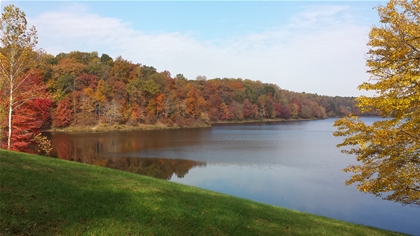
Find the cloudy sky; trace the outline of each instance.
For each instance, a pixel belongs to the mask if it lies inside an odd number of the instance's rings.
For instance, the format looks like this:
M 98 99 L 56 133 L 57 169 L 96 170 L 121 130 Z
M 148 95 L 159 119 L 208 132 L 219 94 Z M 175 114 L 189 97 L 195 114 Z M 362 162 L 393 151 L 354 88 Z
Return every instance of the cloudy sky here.
M 374 25 L 378 25 L 377 11 L 373 7 L 386 2 L 376 1 L 271 1 L 265 2 L 233 1 L 229 2 L 221 1 L 152 1 L 9 1 L 1 0 L 1 7 L 13 3 L 27 14 L 28 24 L 36 26 L 39 38 L 38 48 L 42 48 L 53 55 L 63 52 L 77 51 L 105 53 L 114 58 L 120 55 L 125 59 L 144 65 L 153 66 L 159 71 L 169 70 L 173 76 L 180 73 L 189 79 L 194 79 L 201 74 L 209 79 L 226 77 L 259 80 L 265 83 L 274 83 L 285 89 L 299 92 L 316 93 L 324 95 L 355 96 L 367 93 L 356 89 L 358 85 L 369 79 L 365 65 L 369 29 Z

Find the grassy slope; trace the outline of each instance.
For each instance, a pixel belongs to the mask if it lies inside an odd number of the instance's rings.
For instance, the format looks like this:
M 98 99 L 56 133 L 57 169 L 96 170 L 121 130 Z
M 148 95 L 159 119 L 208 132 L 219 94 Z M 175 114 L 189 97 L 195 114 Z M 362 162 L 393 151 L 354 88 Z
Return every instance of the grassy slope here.
M 115 170 L 20 153 L 16 153 L 0 150 L 0 235 L 30 234 L 35 235 L 199 235 L 397 235 L 396 233 L 348 223 L 259 203 L 201 189 Z

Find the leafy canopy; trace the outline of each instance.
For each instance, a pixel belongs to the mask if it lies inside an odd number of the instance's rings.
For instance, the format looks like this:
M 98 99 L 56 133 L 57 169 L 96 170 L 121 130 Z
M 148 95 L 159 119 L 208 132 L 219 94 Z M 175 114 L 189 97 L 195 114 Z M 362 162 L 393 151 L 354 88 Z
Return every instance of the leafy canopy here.
M 369 81 L 360 85 L 358 89 L 377 91 L 373 97 L 362 96 L 357 98 L 358 107 L 365 113 L 376 109 L 384 119 L 379 120 L 370 125 L 365 124 L 362 120 L 354 116 L 349 116 L 337 121 L 334 125 L 339 128 L 333 135 L 345 137 L 344 141 L 336 146 L 341 147 L 348 146 L 352 147 L 341 152 L 356 155 L 359 165 L 351 165 L 344 169 L 345 172 L 354 172 L 354 174 L 345 184 L 357 183 L 358 190 L 381 196 L 388 200 L 392 200 L 408 204 L 420 204 L 420 161 L 419 157 L 420 147 L 420 106 L 420 0 L 391 0 L 387 5 L 377 7 L 381 25 L 372 27 L 369 35 L 367 64 L 371 77 Z

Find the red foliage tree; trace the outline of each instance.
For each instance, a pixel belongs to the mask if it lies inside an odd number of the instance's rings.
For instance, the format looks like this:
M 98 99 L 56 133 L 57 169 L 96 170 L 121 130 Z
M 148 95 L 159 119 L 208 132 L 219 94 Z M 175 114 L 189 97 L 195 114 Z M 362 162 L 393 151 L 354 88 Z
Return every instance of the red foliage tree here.
M 70 125 L 73 119 L 73 111 L 70 99 L 66 98 L 58 102 L 58 105 L 56 110 L 52 119 L 53 121 L 53 126 L 61 128 Z
M 40 129 L 45 121 L 49 118 L 49 111 L 53 103 L 51 99 L 35 99 L 29 101 L 23 105 L 15 109 L 12 118 L 12 129 L 11 144 L 10 149 L 12 150 L 28 152 L 31 143 L 32 143 L 34 136 L 40 132 Z
M 257 104 L 253 104 L 252 107 L 250 117 L 254 119 L 258 119 L 259 117 L 259 109 Z
M 80 90 L 81 91 L 86 88 L 92 88 L 94 91 L 96 87 L 97 87 L 99 79 L 98 78 L 96 75 L 91 75 L 84 73 L 83 74 L 75 78 L 75 84 L 76 90 Z
M 3 146 L 6 147 L 10 144 L 9 148 L 17 151 L 28 151 L 29 146 L 33 140 L 33 137 L 40 132 L 39 131 L 44 123 L 50 116 L 50 109 L 54 102 L 50 98 L 50 94 L 46 91 L 46 87 L 42 81 L 42 76 L 39 70 L 31 70 L 23 81 L 23 78 L 15 91 L 14 103 L 11 104 L 13 109 L 10 117 L 6 118 L 6 122 L 11 124 L 9 131 L 6 132 L 6 136 L 10 137 L 10 143 L 4 143 Z M 10 104 L 8 104 L 6 109 L 10 109 Z
M 280 116 L 280 117 L 284 119 L 288 119 L 290 118 L 292 114 L 291 115 L 291 110 L 289 105 L 281 105 Z
M 245 119 L 250 117 L 252 108 L 252 104 L 250 103 L 249 99 L 245 99 L 243 103 L 243 116 Z
M 276 117 L 280 117 L 281 111 L 281 105 L 279 103 L 275 103 L 274 106 L 275 111 L 276 113 Z

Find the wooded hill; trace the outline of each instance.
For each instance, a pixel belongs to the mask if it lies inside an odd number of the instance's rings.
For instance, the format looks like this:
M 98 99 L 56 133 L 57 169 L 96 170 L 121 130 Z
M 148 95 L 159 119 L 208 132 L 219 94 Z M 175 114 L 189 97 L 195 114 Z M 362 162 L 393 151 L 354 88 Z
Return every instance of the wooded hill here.
M 149 124 L 161 123 L 167 125 L 187 126 L 225 120 L 240 121 L 251 119 L 275 118 L 292 119 L 309 119 L 342 116 L 352 113 L 360 115 L 359 110 L 355 106 L 354 97 L 336 97 L 320 96 L 316 94 L 297 93 L 281 89 L 278 85 L 237 78 L 218 78 L 207 80 L 205 76 L 199 76 L 193 80 L 189 80 L 180 73 L 173 77 L 168 71 L 159 72 L 154 67 L 136 64 L 119 57 L 114 60 L 106 54 L 102 54 L 100 58 L 97 52 L 90 53 L 74 51 L 69 53 L 61 53 L 56 56 L 45 54 L 41 55 L 39 68 L 48 91 L 54 98 L 49 121 L 43 127 L 93 126 L 100 124 L 125 124 L 135 126 L 142 123 Z
M 115 60 L 105 53 L 99 57 L 97 52 L 79 52 L 61 53 L 55 56 L 39 51 L 32 51 L 32 56 L 36 61 L 36 66 L 28 70 L 17 94 L 16 101 L 23 101 L 21 105 L 14 107 L 12 124 L 11 149 L 27 152 L 29 145 L 34 141 L 39 145 L 48 141 L 38 135 L 40 129 L 61 128 L 100 127 L 111 130 L 113 126 L 125 125 L 135 127 L 146 124 L 181 127 L 208 125 L 213 122 L 229 121 L 238 122 L 251 120 L 284 119 L 318 119 L 330 117 L 344 116 L 350 113 L 360 116 L 360 110 L 356 107 L 354 97 L 333 97 L 287 91 L 274 84 L 237 78 L 218 78 L 207 80 L 205 76 L 199 76 L 192 81 L 179 74 L 172 76 L 169 71 L 158 72 L 154 67 L 134 63 L 119 57 Z M 37 91 L 36 99 L 29 98 L 26 91 Z M 0 99 L 7 111 L 6 95 Z M 7 94 L 7 85 L 0 93 Z M 6 134 L 8 129 L 2 129 Z M 7 146 L 3 141 L 3 147 Z

